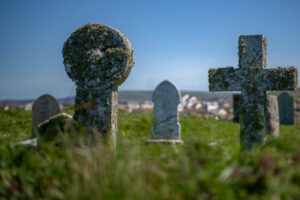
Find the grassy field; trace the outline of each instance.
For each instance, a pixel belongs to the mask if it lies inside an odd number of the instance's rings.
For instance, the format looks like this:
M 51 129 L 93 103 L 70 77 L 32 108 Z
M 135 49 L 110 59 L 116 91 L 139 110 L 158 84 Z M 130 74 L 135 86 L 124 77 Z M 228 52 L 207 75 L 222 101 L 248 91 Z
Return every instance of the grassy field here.
M 31 112 L 20 110 L 0 111 L 0 199 L 146 199 L 270 199 L 274 200 L 283 199 L 299 199 L 300 195 L 300 126 L 280 126 L 281 137 L 277 139 L 270 139 L 264 144 L 249 152 L 239 153 L 239 125 L 230 122 L 191 116 L 187 117 L 181 116 L 182 136 L 185 144 L 176 146 L 159 144 L 149 145 L 144 144 L 149 137 L 152 118 L 152 114 L 135 114 L 119 112 L 118 127 L 119 127 L 117 148 L 116 152 L 111 152 L 108 147 L 100 143 L 92 146 L 70 144 L 65 147 L 55 147 L 52 143 L 44 144 L 38 149 L 19 146 L 15 142 L 29 138 L 31 126 Z M 72 113 L 72 109 L 66 112 Z

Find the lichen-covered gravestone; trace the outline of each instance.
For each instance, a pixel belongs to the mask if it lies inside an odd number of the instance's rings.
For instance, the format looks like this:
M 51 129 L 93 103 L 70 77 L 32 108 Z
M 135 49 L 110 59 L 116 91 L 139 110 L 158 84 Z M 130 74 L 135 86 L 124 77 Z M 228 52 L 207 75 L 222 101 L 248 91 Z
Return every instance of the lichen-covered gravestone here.
M 279 114 L 280 124 L 289 125 L 293 125 L 294 123 L 294 101 L 293 97 L 292 97 L 286 92 L 282 92 L 278 97 L 279 110 Z
M 266 91 L 271 91 L 294 90 L 297 88 L 297 69 L 294 67 L 280 67 L 273 69 L 266 69 L 266 38 L 262 35 L 245 35 L 239 37 L 239 68 L 236 69 L 232 67 L 222 68 L 213 68 L 209 70 L 209 91 L 241 91 L 240 114 L 240 133 L 241 149 L 250 149 L 256 144 L 262 143 L 267 133 L 266 120 Z
M 133 50 L 130 43 L 124 34 L 118 30 L 105 25 L 93 24 L 88 24 L 75 30 L 64 44 L 63 53 L 65 69 L 68 75 L 77 85 L 76 91 L 75 110 L 73 118 L 88 127 L 95 127 L 106 142 L 110 142 L 115 143 L 115 136 L 117 129 L 117 100 L 118 94 L 117 92 L 118 86 L 124 82 L 128 76 L 134 63 L 133 58 Z
M 277 97 L 273 95 L 267 95 L 267 99 L 266 103 L 267 107 L 266 114 L 267 134 L 274 137 L 278 137 L 279 135 L 279 119 L 278 104 Z M 241 95 L 239 94 L 234 94 L 233 96 L 234 118 L 234 122 L 239 122 L 240 108 L 240 101 Z
M 267 135 L 274 137 L 278 137 L 279 135 L 279 114 L 277 97 L 273 95 L 267 95 L 267 101 L 266 105 L 267 109 L 266 117 Z
M 178 105 L 180 101 L 180 93 L 176 86 L 172 82 L 165 80 L 157 86 L 153 94 L 152 99 L 154 103 L 154 118 L 152 127 L 151 132 L 151 139 L 148 140 L 147 143 L 158 143 L 175 144 L 184 143 L 180 138 L 181 127 L 178 121 Z
M 54 97 L 48 94 L 46 94 L 41 96 L 33 103 L 32 110 L 32 133 L 31 138 L 33 138 L 37 136 L 37 126 L 41 123 L 60 112 L 59 104 L 58 103 Z

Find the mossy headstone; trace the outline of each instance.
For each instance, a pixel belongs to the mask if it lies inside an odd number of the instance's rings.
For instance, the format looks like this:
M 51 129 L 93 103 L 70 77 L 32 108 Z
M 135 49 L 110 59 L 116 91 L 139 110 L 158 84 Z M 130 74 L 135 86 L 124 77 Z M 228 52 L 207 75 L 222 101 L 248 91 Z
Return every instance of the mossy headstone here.
M 148 140 L 147 143 L 158 143 L 173 144 L 184 143 L 180 138 L 181 132 L 181 127 L 178 121 L 178 105 L 180 101 L 180 93 L 176 86 L 172 82 L 165 80 L 157 86 L 153 94 L 152 99 L 154 103 L 154 117 L 151 132 L 151 139 Z
M 266 117 L 267 131 L 267 135 L 274 137 L 278 137 L 279 135 L 279 116 L 278 101 L 276 96 L 272 95 L 267 95 L 267 112 Z
M 251 149 L 255 144 L 259 144 L 263 142 L 264 138 L 267 134 L 266 119 L 266 91 L 296 90 L 297 86 L 297 69 L 294 67 L 280 67 L 273 69 L 266 69 L 266 38 L 262 35 L 245 35 L 239 37 L 239 44 L 238 48 L 239 52 L 239 68 L 236 69 L 232 67 L 220 68 L 211 68 L 209 71 L 209 91 L 241 91 L 240 108 L 240 133 L 241 149 Z
M 134 64 L 133 57 L 133 50 L 130 43 L 123 33 L 118 30 L 105 25 L 93 24 L 87 24 L 74 31 L 64 44 L 63 51 L 64 63 L 65 69 L 69 77 L 74 81 L 77 86 L 76 90 L 75 111 L 73 118 L 87 127 L 95 127 L 103 137 L 105 141 L 115 143 L 115 136 L 117 129 L 117 99 L 118 95 L 117 91 L 118 87 L 126 80 Z
M 279 112 L 280 124 L 289 125 L 293 125 L 294 123 L 294 98 L 287 93 L 288 92 L 282 92 L 278 97 L 279 108 Z
M 41 123 L 55 115 L 59 113 L 60 111 L 59 105 L 55 98 L 52 96 L 48 94 L 45 94 L 36 99 L 33 104 L 32 109 L 32 133 L 31 138 L 35 138 L 37 135 L 37 126 Z

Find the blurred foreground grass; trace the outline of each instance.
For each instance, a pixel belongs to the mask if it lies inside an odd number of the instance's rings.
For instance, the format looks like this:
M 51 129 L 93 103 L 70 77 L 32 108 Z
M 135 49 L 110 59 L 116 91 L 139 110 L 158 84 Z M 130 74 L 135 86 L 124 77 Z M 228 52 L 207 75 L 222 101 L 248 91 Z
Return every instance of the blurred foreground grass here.
M 271 139 L 261 146 L 249 152 L 239 153 L 239 125 L 230 122 L 191 116 L 187 117 L 181 116 L 182 138 L 185 144 L 175 146 L 158 144 L 146 145 L 145 141 L 149 138 L 152 120 L 152 114 L 136 114 L 119 112 L 117 150 L 114 154 L 104 145 L 55 147 L 50 144 L 43 144 L 39 149 L 17 146 L 16 142 L 29 138 L 31 126 L 31 113 L 23 110 L 0 111 L 0 199 L 141 199 L 275 199 L 299 199 L 300 195 L 300 126 L 280 126 L 281 136 L 277 139 Z

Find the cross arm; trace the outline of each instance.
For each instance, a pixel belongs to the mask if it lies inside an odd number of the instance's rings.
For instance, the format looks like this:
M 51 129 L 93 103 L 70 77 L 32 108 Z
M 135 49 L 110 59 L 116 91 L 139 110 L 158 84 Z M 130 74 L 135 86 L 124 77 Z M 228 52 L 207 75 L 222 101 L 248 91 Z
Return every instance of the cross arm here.
M 264 69 L 263 74 L 263 81 L 264 89 L 268 91 L 283 91 L 296 90 L 298 85 L 298 77 L 297 68 L 296 68 L 292 66 L 290 67 L 280 67 L 272 69 Z
M 214 91 L 239 91 L 241 90 L 240 77 L 238 73 L 237 72 L 238 69 L 234 69 L 233 67 L 228 67 L 224 68 L 213 68 L 209 69 L 209 91 L 213 92 Z

